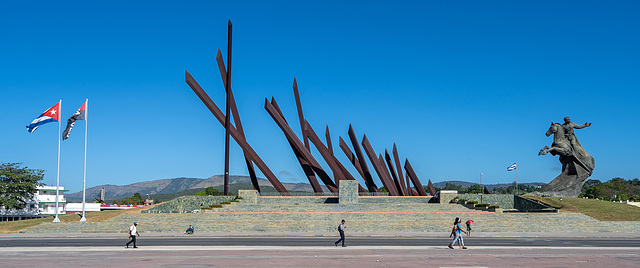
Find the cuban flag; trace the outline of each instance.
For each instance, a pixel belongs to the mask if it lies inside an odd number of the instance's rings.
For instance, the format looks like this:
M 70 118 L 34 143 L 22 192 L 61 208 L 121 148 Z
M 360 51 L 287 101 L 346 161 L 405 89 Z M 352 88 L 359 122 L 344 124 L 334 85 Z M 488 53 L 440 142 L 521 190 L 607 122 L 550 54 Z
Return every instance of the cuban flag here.
M 28 132 L 32 133 L 34 131 L 41 125 L 52 122 L 57 122 L 59 121 L 59 117 L 60 103 L 57 103 L 57 104 L 53 106 L 40 115 L 39 117 L 32 121 L 30 125 L 26 126 Z
M 514 163 L 514 164 L 508 167 L 507 166 L 507 171 L 511 171 L 516 169 L 517 167 L 517 163 Z
M 73 114 L 67 121 L 67 125 L 62 135 L 63 140 L 65 140 L 69 137 L 70 133 L 70 132 L 74 126 L 76 120 L 86 120 L 86 107 L 87 101 L 85 101 L 78 111 Z

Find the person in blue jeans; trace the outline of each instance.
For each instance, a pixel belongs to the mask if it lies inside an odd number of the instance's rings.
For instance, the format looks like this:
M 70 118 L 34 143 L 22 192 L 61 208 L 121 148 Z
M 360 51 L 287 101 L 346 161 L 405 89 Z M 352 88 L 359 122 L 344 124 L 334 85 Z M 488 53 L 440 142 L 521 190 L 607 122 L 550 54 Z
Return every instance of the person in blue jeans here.
M 467 249 L 464 245 L 463 238 L 461 234 L 463 231 L 466 235 L 467 232 L 462 229 L 460 225 L 460 221 L 461 222 L 459 218 L 455 218 L 454 224 L 451 235 L 449 237 L 454 236 L 452 242 L 447 246 L 451 249 L 453 249 L 453 245 L 457 242 L 461 249 Z
M 343 219 L 338 227 L 338 230 L 340 235 L 340 239 L 334 243 L 337 248 L 338 243 L 341 242 L 342 242 L 342 247 L 346 247 L 345 242 L 345 237 L 344 230 L 345 228 L 344 223 L 345 225 L 345 220 Z

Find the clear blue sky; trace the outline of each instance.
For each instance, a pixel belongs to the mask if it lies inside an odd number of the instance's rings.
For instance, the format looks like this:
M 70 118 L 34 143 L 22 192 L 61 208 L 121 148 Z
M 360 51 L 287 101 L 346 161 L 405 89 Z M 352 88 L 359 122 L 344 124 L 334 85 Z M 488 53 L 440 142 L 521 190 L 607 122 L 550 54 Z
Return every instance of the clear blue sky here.
M 528 1 L 440 1 L 328 2 L 316 3 L 269 1 L 98 1 L 27 2 L 7 1 L 0 3 L 0 114 L 0 162 L 21 162 L 28 167 L 46 170 L 45 183 L 55 185 L 58 124 L 48 124 L 29 134 L 24 126 L 62 98 L 62 116 L 65 121 L 89 98 L 89 121 L 87 186 L 130 183 L 163 178 L 186 177 L 204 178 L 223 173 L 224 130 L 184 81 L 184 69 L 188 70 L 222 109 L 225 97 L 214 56 L 220 47 L 226 60 L 227 19 L 233 20 L 232 85 L 248 141 L 282 182 L 307 182 L 282 132 L 264 109 L 264 98 L 275 96 L 295 132 L 300 135 L 291 84 L 297 77 L 305 116 L 318 132 L 329 126 L 338 158 L 357 176 L 338 147 L 338 135 L 346 139 L 348 126 L 351 122 L 359 138 L 366 133 L 378 154 L 396 143 L 402 159 L 408 157 L 422 182 L 452 180 L 478 181 L 481 172 L 483 183 L 513 182 L 516 174 L 505 169 L 517 160 L 519 182 L 549 182 L 561 172 L 557 157 L 536 155 L 541 148 L 552 143 L 552 138 L 544 135 L 551 122 L 570 116 L 575 123 L 593 122 L 591 127 L 575 131 L 580 141 L 597 162 L 592 179 L 608 180 L 617 176 L 629 179 L 638 177 L 640 64 L 640 4 L 636 1 Z M 61 143 L 61 184 L 74 192 L 82 189 L 83 134 L 85 121 L 78 121 L 69 139 Z M 248 175 L 239 147 L 232 141 L 230 174 Z

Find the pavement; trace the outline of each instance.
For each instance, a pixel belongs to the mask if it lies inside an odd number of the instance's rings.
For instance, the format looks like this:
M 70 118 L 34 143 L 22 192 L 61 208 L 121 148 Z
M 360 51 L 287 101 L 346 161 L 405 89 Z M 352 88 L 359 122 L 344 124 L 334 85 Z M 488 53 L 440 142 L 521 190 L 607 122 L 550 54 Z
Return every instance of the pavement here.
M 600 238 L 633 238 L 640 239 L 640 232 L 473 232 L 473 237 L 569 237 Z M 197 229 L 193 237 L 306 237 L 327 236 L 331 237 L 336 236 L 336 232 L 222 232 L 210 233 L 198 232 Z M 98 237 L 111 238 L 127 236 L 127 233 L 11 233 L 7 234 L 0 234 L 0 238 L 14 238 L 18 237 L 29 238 L 53 238 L 76 237 Z M 351 237 L 439 237 L 448 236 L 448 233 L 438 232 L 352 232 L 347 234 Z M 142 231 L 140 236 L 147 237 L 184 237 L 184 233 L 160 232 L 146 232 Z
M 471 238 L 465 238 L 468 249 L 447 249 L 448 233 L 347 233 L 347 248 L 334 247 L 332 242 L 338 238 L 335 233 L 254 233 L 197 233 L 192 236 L 173 233 L 143 233 L 138 241 L 139 249 L 125 248 L 126 234 L 103 233 L 73 233 L 65 234 L 21 233 L 0 235 L 0 267 L 72 267 L 79 266 L 112 267 L 270 267 L 278 266 L 293 267 L 417 267 L 421 266 L 442 267 L 640 267 L 640 233 L 540 233 L 536 232 L 484 233 L 474 233 Z

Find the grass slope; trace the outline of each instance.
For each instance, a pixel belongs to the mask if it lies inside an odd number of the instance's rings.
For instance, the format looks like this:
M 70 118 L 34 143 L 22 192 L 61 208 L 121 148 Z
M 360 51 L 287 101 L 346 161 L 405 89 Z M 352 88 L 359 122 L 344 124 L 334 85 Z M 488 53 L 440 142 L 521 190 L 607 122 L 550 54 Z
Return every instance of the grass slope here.
M 561 209 L 561 212 L 572 212 L 581 213 L 602 221 L 640 221 L 640 207 L 633 206 L 626 204 L 600 200 L 577 198 L 538 197 L 532 196 L 526 196 L 528 198 L 539 201 L 555 208 Z
M 0 222 L 0 233 L 6 234 L 7 233 L 16 233 L 23 230 L 37 225 L 46 222 L 52 222 L 54 217 L 46 217 L 48 218 L 33 219 L 17 221 L 4 222 Z M 87 222 L 102 222 L 106 220 L 122 214 L 129 213 L 140 213 L 141 210 L 151 208 L 149 207 L 142 208 L 138 208 L 122 210 L 115 210 L 95 212 L 87 212 L 85 215 Z M 80 220 L 81 216 L 77 214 L 69 214 L 65 215 L 59 215 L 60 222 L 74 222 Z

